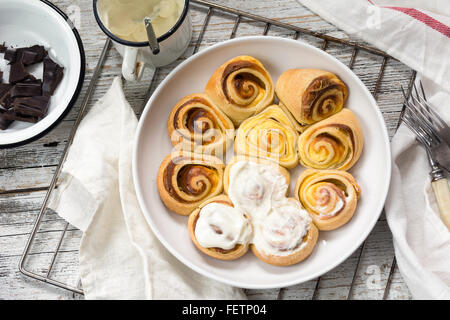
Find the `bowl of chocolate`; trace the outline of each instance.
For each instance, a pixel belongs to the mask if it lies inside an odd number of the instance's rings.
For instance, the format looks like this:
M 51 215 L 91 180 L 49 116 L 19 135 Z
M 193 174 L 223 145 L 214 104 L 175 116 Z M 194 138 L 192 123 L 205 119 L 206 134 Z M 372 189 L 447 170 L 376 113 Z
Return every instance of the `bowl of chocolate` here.
M 85 59 L 83 46 L 79 34 L 68 18 L 59 8 L 47 1 L 31 0 L 0 0 L 0 148 L 16 146 L 25 144 L 41 137 L 57 125 L 64 117 L 75 103 L 82 87 L 85 73 Z

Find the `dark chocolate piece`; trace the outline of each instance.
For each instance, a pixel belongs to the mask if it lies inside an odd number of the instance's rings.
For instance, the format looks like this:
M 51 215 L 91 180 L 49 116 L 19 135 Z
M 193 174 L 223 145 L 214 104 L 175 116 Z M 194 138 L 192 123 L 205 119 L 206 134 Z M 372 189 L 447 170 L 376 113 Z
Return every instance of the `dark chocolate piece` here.
M 18 60 L 17 61 L 12 64 L 11 63 L 10 70 L 9 83 L 14 84 L 28 79 L 31 80 L 35 80 L 36 78 L 29 73 L 25 68 L 22 62 Z
M 20 59 L 24 66 L 28 66 L 35 63 L 39 62 L 38 59 L 38 54 L 34 52 L 30 51 L 20 51 L 22 52 L 18 53 L 20 55 Z
M 11 120 L 5 119 L 0 112 L 0 130 L 6 130 L 10 125 L 13 121 Z
M 11 92 L 11 96 L 12 98 L 21 97 L 26 97 L 39 96 L 41 95 L 42 83 L 39 79 L 34 81 L 22 82 L 16 84 Z
M 11 106 L 12 101 L 13 99 L 11 97 L 11 92 L 13 88 L 13 85 L 5 83 L 1 83 L 3 84 L 0 84 L 0 105 L 4 107 L 5 109 L 9 109 Z
M 33 123 L 37 123 L 39 119 L 38 118 L 38 117 L 18 114 L 12 110 L 9 110 L 0 114 L 6 120 L 15 121 L 19 121 Z
M 47 112 L 49 103 L 49 97 L 39 96 L 35 96 L 37 97 L 16 98 L 13 103 L 13 110 L 18 114 L 29 116 L 33 116 L 41 118 L 45 116 Z
M 10 62 L 10 64 L 14 63 L 17 59 L 17 51 L 13 49 L 6 49 L 4 56 L 4 59 Z
M 53 95 L 54 91 L 61 81 L 64 74 L 64 68 L 60 66 L 47 56 L 44 60 L 44 65 L 43 82 L 42 91 L 44 96 L 49 96 Z
M 6 49 L 5 52 L 4 59 L 8 61 L 12 64 L 18 61 L 20 61 L 26 66 L 42 62 L 48 53 L 43 46 L 35 45 L 34 46 L 15 49 Z
M 3 95 L 7 93 L 13 86 L 11 84 L 5 83 L 1 83 L 0 86 L 0 100 L 3 96 Z
M 26 66 L 37 63 L 42 62 L 47 55 L 48 53 L 43 46 L 37 45 L 36 45 L 26 48 L 20 48 L 16 50 L 21 54 L 21 59 L 24 65 Z

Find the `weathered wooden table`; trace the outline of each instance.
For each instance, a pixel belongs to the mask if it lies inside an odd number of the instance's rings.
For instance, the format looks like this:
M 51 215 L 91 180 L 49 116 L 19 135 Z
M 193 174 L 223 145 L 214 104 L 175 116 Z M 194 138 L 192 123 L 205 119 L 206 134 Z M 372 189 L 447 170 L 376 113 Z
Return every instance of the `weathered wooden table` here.
M 75 23 L 83 39 L 87 62 L 87 70 L 85 84 L 77 104 L 65 119 L 52 131 L 43 138 L 24 146 L 0 151 L 0 299 L 82 299 L 82 296 L 27 277 L 20 273 L 18 267 L 20 258 L 56 167 L 62 154 L 81 103 L 106 38 L 95 22 L 91 0 L 58 0 L 53 2 L 66 12 Z M 249 299 L 381 299 L 389 276 L 392 280 L 387 299 L 412 299 L 410 294 L 397 268 L 391 268 L 394 256 L 391 234 L 383 213 L 364 245 L 343 263 L 320 278 L 293 287 L 270 290 L 246 290 Z M 384 58 L 359 51 L 352 68 L 372 92 L 376 91 L 377 101 L 383 113 L 390 135 L 395 134 L 402 103 L 401 85 L 408 86 L 412 71 L 397 60 L 389 59 L 385 65 L 381 83 L 377 79 Z M 347 35 L 337 29 L 293 0 L 261 0 L 257 1 L 235 0 L 213 0 L 213 2 L 343 39 L 349 39 Z M 30 252 L 29 268 L 38 273 L 46 273 L 66 223 L 55 214 L 47 214 L 43 219 Z M 78 247 L 82 233 L 69 225 L 51 272 L 54 279 L 76 286 L 78 279 Z M 208 21 L 207 30 L 202 39 L 199 50 L 218 42 L 229 39 L 235 18 L 213 12 Z M 92 98 L 90 106 L 104 94 L 115 76 L 120 75 L 121 61 L 119 54 L 111 49 Z M 173 67 L 190 55 L 198 42 L 207 12 L 205 8 L 197 7 L 191 13 L 194 31 L 191 44 L 186 55 L 170 66 L 160 69 L 156 76 L 155 84 L 160 83 Z M 125 84 L 125 95 L 139 116 L 149 93 L 148 89 L 151 75 L 145 73 L 143 81 Z M 293 33 L 272 25 L 268 31 L 264 22 L 241 23 L 235 36 L 266 34 L 292 38 Z M 348 65 L 352 57 L 352 49 L 338 44 L 328 44 L 327 51 Z M 301 34 L 298 39 L 319 47 L 323 43 L 314 37 Z M 359 39 L 350 39 L 359 43 Z

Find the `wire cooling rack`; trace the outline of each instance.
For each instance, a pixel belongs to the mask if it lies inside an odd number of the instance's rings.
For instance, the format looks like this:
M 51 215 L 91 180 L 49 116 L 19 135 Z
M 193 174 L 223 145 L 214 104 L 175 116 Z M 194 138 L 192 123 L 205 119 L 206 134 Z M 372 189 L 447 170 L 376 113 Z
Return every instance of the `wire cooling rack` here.
M 70 237 L 70 233 L 76 230 L 66 222 L 62 229 L 61 234 L 53 250 L 46 253 L 50 256 L 45 267 L 40 267 L 37 271 L 32 268 L 34 254 L 31 249 L 34 243 L 39 241 L 36 237 L 43 225 L 46 216 L 55 213 L 46 208 L 52 192 L 55 188 L 65 160 L 78 127 L 85 113 L 101 72 L 102 68 L 111 46 L 111 40 L 107 39 L 100 56 L 74 124 L 67 143 L 53 177 L 42 206 L 34 224 L 19 264 L 19 270 L 25 275 L 37 280 L 83 295 L 83 292 L 76 268 L 74 269 L 55 272 L 54 268 L 58 257 L 63 254 L 62 243 Z M 359 53 L 364 52 L 370 55 L 374 55 L 382 58 L 375 84 L 372 93 L 376 100 L 388 60 L 393 58 L 384 52 L 374 48 L 359 43 L 341 39 L 275 20 L 259 16 L 232 8 L 202 0 L 190 0 L 190 10 L 206 12 L 198 38 L 192 40 L 195 44 L 192 54 L 196 53 L 199 49 L 205 34 L 208 30 L 208 25 L 212 16 L 219 16 L 224 19 L 230 20 L 232 26 L 229 38 L 235 38 L 240 27 L 245 24 L 258 22 L 264 24 L 263 35 L 267 35 L 271 27 L 281 28 L 293 34 L 292 38 L 297 40 L 305 36 L 313 37 L 319 41 L 322 50 L 326 51 L 330 44 L 338 44 L 351 49 L 351 57 L 347 67 L 352 69 Z M 366 243 L 365 241 L 359 251 L 347 298 L 352 300 L 355 283 Z M 393 275 L 396 266 L 395 257 L 391 264 L 388 278 L 385 285 L 383 299 L 388 297 Z M 410 69 L 410 75 L 408 79 L 408 96 L 417 73 Z M 320 276 L 316 282 L 312 299 L 316 299 L 320 285 Z M 156 77 L 156 73 L 150 83 L 146 99 L 150 97 Z M 68 277 L 72 280 L 77 279 L 74 284 L 69 284 Z M 281 289 L 277 297 L 280 298 L 283 289 Z M 401 123 L 399 119 L 397 126 Z M 71 272 L 69 277 L 67 272 Z

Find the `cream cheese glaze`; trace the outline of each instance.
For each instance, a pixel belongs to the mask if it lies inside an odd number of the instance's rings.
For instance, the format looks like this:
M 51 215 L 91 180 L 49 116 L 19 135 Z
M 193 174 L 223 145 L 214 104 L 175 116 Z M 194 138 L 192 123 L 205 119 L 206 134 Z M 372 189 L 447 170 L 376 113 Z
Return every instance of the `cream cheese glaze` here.
M 324 205 L 322 206 L 318 205 L 313 208 L 318 212 L 319 212 L 319 217 L 324 218 L 330 218 L 335 216 L 336 215 L 343 209 L 345 205 L 344 201 L 340 198 L 338 198 L 334 204 L 334 206 L 331 211 L 329 211 L 330 207 L 331 206 Z
M 251 242 L 258 250 L 270 255 L 287 256 L 302 249 L 306 244 L 303 240 L 304 236 L 308 233 L 312 220 L 308 213 L 297 200 L 287 198 L 286 194 L 288 187 L 287 181 L 277 169 L 271 166 L 248 161 L 239 161 L 232 166 L 229 174 L 230 184 L 228 190 L 228 194 L 235 207 L 250 216 L 254 231 Z
M 199 244 L 203 247 L 208 248 L 219 248 L 227 250 L 233 249 L 238 244 L 246 244 L 250 241 L 252 234 L 252 228 L 247 218 L 238 210 L 230 206 L 224 204 L 212 202 L 201 209 L 195 228 L 195 235 Z
M 282 201 L 285 197 L 288 187 L 286 180 L 282 174 L 275 168 L 269 165 L 259 164 L 255 162 L 245 161 L 239 161 L 232 166 L 229 175 L 230 184 L 228 190 L 229 197 L 236 208 L 250 215 L 254 224 L 268 215 L 272 207 L 273 203 Z
M 306 244 L 302 239 L 306 236 L 312 221 L 307 212 L 303 209 L 298 201 L 292 201 L 285 199 L 282 203 L 278 203 L 277 206 L 273 207 L 269 215 L 255 229 L 255 235 L 252 242 L 258 249 L 268 255 L 287 256 L 302 249 Z

